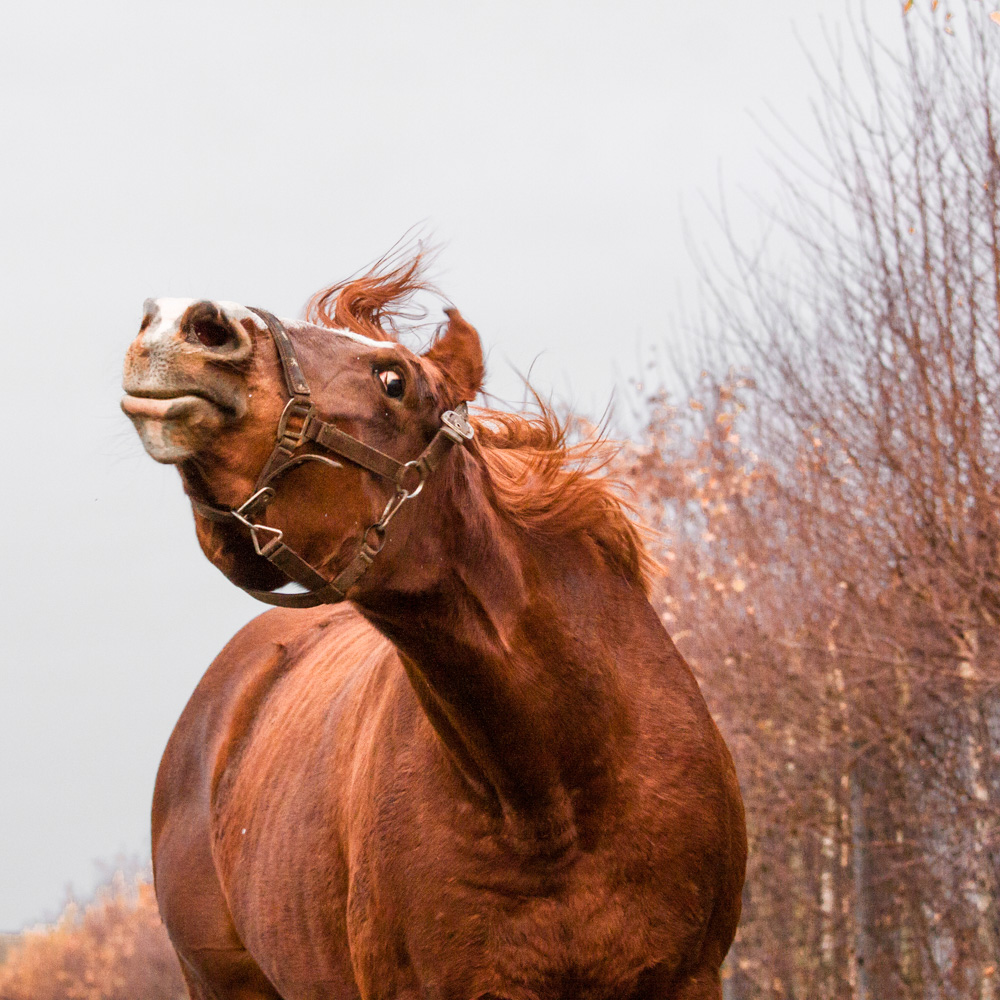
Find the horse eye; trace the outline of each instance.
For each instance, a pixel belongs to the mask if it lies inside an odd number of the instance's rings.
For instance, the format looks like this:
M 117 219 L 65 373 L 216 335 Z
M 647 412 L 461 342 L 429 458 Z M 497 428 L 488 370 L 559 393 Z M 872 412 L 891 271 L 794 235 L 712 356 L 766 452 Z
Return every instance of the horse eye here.
M 404 382 L 402 377 L 394 370 L 389 369 L 378 372 L 378 376 L 382 384 L 387 395 L 392 398 L 401 398 L 404 392 Z

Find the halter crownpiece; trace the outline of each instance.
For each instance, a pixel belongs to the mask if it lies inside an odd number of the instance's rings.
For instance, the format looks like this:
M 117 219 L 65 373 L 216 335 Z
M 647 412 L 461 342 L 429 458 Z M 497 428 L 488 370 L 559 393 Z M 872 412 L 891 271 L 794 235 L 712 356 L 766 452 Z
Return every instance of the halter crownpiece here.
M 267 559 L 291 580 L 304 586 L 308 592 L 287 594 L 245 587 L 241 588 L 261 602 L 284 607 L 303 608 L 344 601 L 348 590 L 360 579 L 384 544 L 386 527 L 404 503 L 420 494 L 426 479 L 454 445 L 470 441 L 475 433 L 467 418 L 467 406 L 465 402 L 441 415 L 441 426 L 423 452 L 414 460 L 401 462 L 319 418 L 288 333 L 278 319 L 266 310 L 250 307 L 264 321 L 276 346 L 289 396 L 277 426 L 275 446 L 257 478 L 252 495 L 238 508 L 214 507 L 191 496 L 192 505 L 200 515 L 220 523 L 234 518 L 249 531 L 256 553 Z M 343 571 L 330 582 L 283 541 L 283 530 L 254 522 L 253 518 L 274 500 L 277 492 L 271 484 L 292 468 L 313 460 L 339 469 L 341 463 L 314 453 L 295 454 L 305 442 L 311 442 L 391 482 L 395 488 L 379 519 L 365 530 L 358 553 Z

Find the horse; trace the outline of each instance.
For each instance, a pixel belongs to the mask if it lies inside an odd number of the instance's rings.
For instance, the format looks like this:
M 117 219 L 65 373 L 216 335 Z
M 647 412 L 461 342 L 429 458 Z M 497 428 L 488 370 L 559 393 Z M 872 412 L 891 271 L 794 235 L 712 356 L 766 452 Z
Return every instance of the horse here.
M 452 307 L 422 355 L 403 345 L 407 301 L 423 286 L 418 255 L 333 286 L 311 299 L 304 320 L 280 320 L 264 310 L 213 300 L 150 299 L 125 361 L 123 405 L 151 458 L 178 467 L 203 553 L 230 581 L 275 606 L 243 627 L 207 669 L 168 740 L 151 805 L 155 895 L 192 1000 L 611 1000 L 703 1000 L 722 997 L 720 968 L 738 925 L 746 857 L 744 814 L 735 769 L 694 678 L 648 599 L 653 564 L 627 500 L 604 469 L 606 442 L 575 438 L 544 403 L 527 414 L 468 407 L 483 387 L 483 353 L 477 331 Z

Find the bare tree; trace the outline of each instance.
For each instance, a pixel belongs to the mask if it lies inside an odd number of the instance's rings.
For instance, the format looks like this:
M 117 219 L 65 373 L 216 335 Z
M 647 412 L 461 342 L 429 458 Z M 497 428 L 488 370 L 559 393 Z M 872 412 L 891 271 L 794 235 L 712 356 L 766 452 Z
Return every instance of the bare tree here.
M 664 615 L 697 668 L 739 758 L 753 835 L 746 917 L 734 954 L 732 996 L 997 998 L 1000 994 L 1000 202 L 1000 166 L 995 119 L 1000 28 L 977 0 L 950 9 L 929 1 L 901 13 L 901 50 L 882 47 L 859 19 L 851 53 L 866 70 L 864 88 L 845 72 L 818 79 L 823 147 L 803 168 L 799 150 L 784 166 L 784 199 L 772 216 L 786 249 L 777 266 L 732 238 L 733 267 L 724 279 L 710 274 L 713 331 L 747 357 L 754 381 L 703 382 L 690 410 L 659 404 L 632 468 L 647 508 L 665 531 Z

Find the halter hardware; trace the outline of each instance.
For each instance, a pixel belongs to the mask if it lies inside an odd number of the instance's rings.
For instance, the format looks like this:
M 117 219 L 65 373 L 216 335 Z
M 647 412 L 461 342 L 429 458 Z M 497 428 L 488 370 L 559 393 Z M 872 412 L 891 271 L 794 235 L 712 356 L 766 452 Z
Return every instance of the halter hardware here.
M 265 323 L 275 343 L 290 397 L 278 421 L 275 446 L 259 474 L 252 495 L 237 508 L 215 507 L 191 496 L 192 507 L 204 517 L 219 522 L 229 522 L 232 517 L 248 530 L 256 553 L 276 566 L 287 578 L 306 587 L 307 593 L 286 594 L 252 588 L 241 588 L 260 601 L 284 607 L 305 608 L 345 600 L 348 589 L 358 581 L 384 546 L 387 526 L 402 506 L 420 494 L 427 477 L 455 444 L 462 444 L 472 439 L 474 431 L 467 418 L 467 405 L 463 402 L 456 409 L 443 412 L 438 431 L 418 458 L 402 463 L 319 418 L 288 333 L 278 319 L 264 309 L 252 308 Z M 341 469 L 341 463 L 314 453 L 295 455 L 297 448 L 310 441 L 387 480 L 396 487 L 378 520 L 366 529 L 354 559 L 330 582 L 285 543 L 283 530 L 253 521 L 275 498 L 277 492 L 271 484 L 291 468 L 313 460 Z
M 442 414 L 442 432 L 451 437 L 455 444 L 460 444 L 473 439 L 474 431 L 467 419 L 466 405 L 462 404 L 456 412 L 449 410 Z
M 276 492 L 272 487 L 268 486 L 257 491 L 242 505 L 230 512 L 239 520 L 248 519 L 256 514 L 258 510 L 266 508 L 275 498 Z
M 276 440 L 290 452 L 303 443 L 310 422 L 315 415 L 315 408 L 311 401 L 299 399 L 293 396 L 287 402 L 280 417 L 276 433 Z M 290 425 L 294 418 L 299 418 L 301 422 L 297 431 L 291 430 Z

